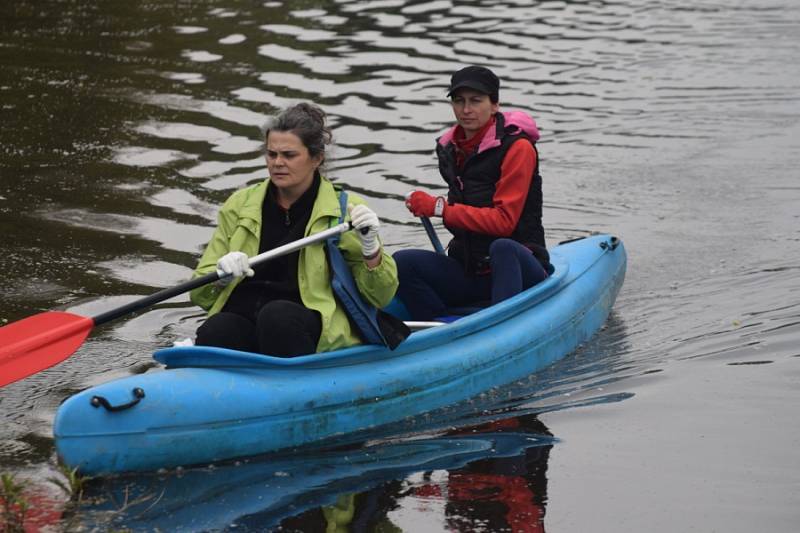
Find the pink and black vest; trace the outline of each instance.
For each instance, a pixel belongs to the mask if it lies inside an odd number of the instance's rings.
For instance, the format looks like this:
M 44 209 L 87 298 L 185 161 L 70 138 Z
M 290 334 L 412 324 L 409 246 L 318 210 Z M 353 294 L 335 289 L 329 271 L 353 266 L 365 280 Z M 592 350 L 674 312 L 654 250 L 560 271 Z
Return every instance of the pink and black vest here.
M 495 135 L 499 144 L 467 156 L 460 173 L 456 166 L 455 147 L 453 143 L 437 143 L 437 153 L 440 173 L 449 186 L 447 199 L 449 204 L 459 203 L 477 207 L 492 207 L 495 188 L 500 176 L 503 159 L 513 143 L 524 139 L 530 142 L 536 152 L 535 140 L 515 126 L 506 127 L 505 116 L 497 112 Z M 537 150 L 537 161 L 527 198 L 519 222 L 510 237 L 529 248 L 547 270 L 549 264 L 549 255 L 546 250 L 544 230 L 542 223 L 542 189 Z M 449 228 L 454 235 L 448 249 L 448 255 L 462 263 L 469 274 L 485 272 L 488 267 L 489 246 L 497 237 Z

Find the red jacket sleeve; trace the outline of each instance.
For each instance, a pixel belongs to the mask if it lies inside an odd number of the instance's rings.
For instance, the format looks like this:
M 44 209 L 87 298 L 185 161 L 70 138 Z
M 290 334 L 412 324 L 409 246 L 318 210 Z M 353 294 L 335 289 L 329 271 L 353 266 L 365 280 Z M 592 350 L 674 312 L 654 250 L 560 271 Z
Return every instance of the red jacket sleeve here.
M 537 160 L 536 152 L 528 140 L 521 140 L 514 143 L 509 149 L 501 165 L 501 175 L 496 185 L 492 207 L 475 207 L 462 204 L 448 205 L 444 212 L 444 222 L 447 227 L 501 237 L 509 237 L 516 227 L 521 216 L 530 187 Z

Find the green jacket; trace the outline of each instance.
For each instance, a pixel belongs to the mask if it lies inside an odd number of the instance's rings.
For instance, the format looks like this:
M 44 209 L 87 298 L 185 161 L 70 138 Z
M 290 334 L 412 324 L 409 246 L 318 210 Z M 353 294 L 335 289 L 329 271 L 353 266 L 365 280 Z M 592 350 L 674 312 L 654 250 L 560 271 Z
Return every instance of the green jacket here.
M 232 251 L 242 251 L 251 257 L 258 254 L 262 219 L 262 207 L 269 179 L 233 193 L 223 205 L 218 215 L 218 225 L 192 277 L 197 277 L 215 271 L 218 259 Z M 342 306 L 335 299 L 329 282 L 331 277 L 323 242 L 300 249 L 297 274 L 300 296 L 305 306 L 320 313 L 322 320 L 322 331 L 317 348 L 318 351 L 328 351 L 361 343 Z M 381 264 L 372 270 L 367 267 L 362 258 L 360 241 L 353 231 L 342 233 L 339 247 L 365 300 L 379 308 L 385 307 L 394 296 L 398 283 L 396 264 L 390 255 L 383 250 Z M 338 224 L 340 213 L 338 194 L 331 183 L 323 177 L 320 183 L 318 194 L 304 236 L 317 233 Z M 190 292 L 192 302 L 207 310 L 210 316 L 220 311 L 241 279 L 235 279 L 223 287 L 213 282 Z M 354 194 L 348 194 L 348 204 L 363 204 L 364 200 Z

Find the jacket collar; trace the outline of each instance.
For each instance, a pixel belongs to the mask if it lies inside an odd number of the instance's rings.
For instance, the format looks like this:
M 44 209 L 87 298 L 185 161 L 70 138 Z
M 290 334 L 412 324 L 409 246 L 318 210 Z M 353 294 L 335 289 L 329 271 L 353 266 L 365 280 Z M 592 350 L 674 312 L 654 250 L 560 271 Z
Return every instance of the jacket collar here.
M 312 210 L 309 224 L 313 224 L 317 220 L 324 217 L 334 217 L 338 219 L 340 215 L 340 209 L 339 205 L 338 194 L 332 183 L 324 176 L 322 176 L 316 201 Z
M 501 143 L 501 139 L 504 134 L 504 117 L 502 113 L 498 112 L 494 117 L 496 124 L 496 128 L 489 128 L 484 135 L 478 146 L 477 153 L 480 153 L 491 148 L 498 147 Z M 454 124 L 445 134 L 440 137 L 438 141 L 440 145 L 445 146 L 454 142 L 456 132 L 459 126 Z
M 506 133 L 506 129 L 512 134 L 525 133 L 534 143 L 538 140 L 540 136 L 535 120 L 526 113 L 519 111 L 512 111 L 508 112 L 499 112 L 495 114 L 496 123 L 496 127 L 487 131 L 482 140 L 478 148 L 478 154 L 492 148 L 499 146 L 503 137 Z M 438 143 L 443 147 L 453 142 L 454 137 L 457 125 L 452 127 L 447 131 L 438 139 Z
M 261 211 L 269 182 L 269 179 L 266 179 L 254 186 L 246 201 L 242 206 L 239 213 L 240 218 L 248 218 L 257 221 L 261 221 L 262 215 Z
M 309 226 L 319 219 L 325 217 L 334 217 L 338 219 L 340 215 L 339 201 L 337 192 L 333 185 L 325 176 L 321 177 L 317 198 L 312 209 L 309 222 Z M 265 196 L 271 181 L 267 178 L 253 187 L 252 192 L 248 197 L 247 202 L 242 206 L 239 214 L 240 218 L 248 218 L 260 222 L 262 219 L 262 209 Z

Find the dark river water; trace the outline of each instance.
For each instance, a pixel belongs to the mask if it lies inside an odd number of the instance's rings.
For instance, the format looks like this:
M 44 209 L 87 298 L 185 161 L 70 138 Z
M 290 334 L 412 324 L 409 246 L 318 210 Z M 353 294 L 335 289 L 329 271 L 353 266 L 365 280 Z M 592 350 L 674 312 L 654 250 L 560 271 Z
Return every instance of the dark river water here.
M 545 195 L 544 218 L 549 244 L 599 231 L 623 239 L 629 255 L 627 278 L 606 328 L 575 353 L 530 379 L 383 431 L 359 446 L 253 459 L 240 464 L 91 482 L 78 502 L 59 487 L 51 424 L 59 402 L 79 389 L 153 367 L 151 351 L 192 334 L 204 315 L 183 296 L 102 327 L 66 362 L 0 390 L 0 473 L 13 474 L 27 489 L 29 526 L 59 531 L 322 531 L 334 520 L 344 531 L 793 532 L 800 530 L 800 108 L 800 4 L 793 0 L 440 1 L 388 0 L 287 1 L 181 0 L 165 1 L 15 0 L 0 4 L 0 321 L 7 323 L 53 308 L 91 315 L 187 279 L 211 233 L 217 207 L 233 190 L 267 176 L 259 145 L 259 127 L 268 115 L 299 100 L 315 101 L 330 114 L 336 143 L 328 175 L 366 197 L 383 221 L 382 234 L 389 250 L 429 246 L 424 232 L 403 206 L 402 196 L 414 187 L 443 191 L 433 153 L 434 140 L 453 120 L 444 92 L 451 72 L 466 64 L 485 64 L 500 74 L 502 106 L 531 112 L 543 132 L 539 146 Z

